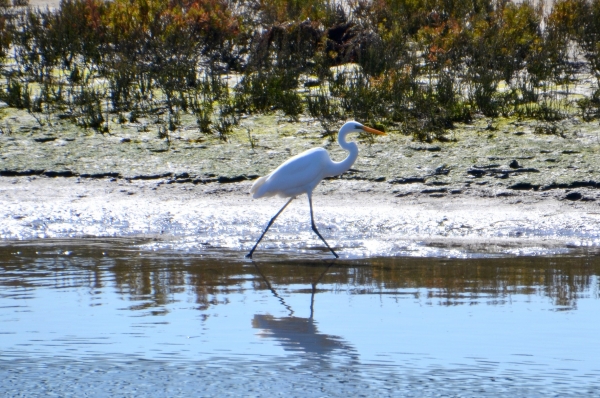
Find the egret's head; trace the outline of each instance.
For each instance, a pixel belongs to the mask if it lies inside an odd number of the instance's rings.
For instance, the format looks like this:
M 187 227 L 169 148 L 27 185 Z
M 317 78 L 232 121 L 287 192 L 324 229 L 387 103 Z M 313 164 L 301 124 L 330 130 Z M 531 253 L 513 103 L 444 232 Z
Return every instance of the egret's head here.
M 340 135 L 345 135 L 351 132 L 367 132 L 372 134 L 381 135 L 386 135 L 386 133 L 369 127 L 365 126 L 358 122 L 354 121 L 350 121 L 345 123 L 342 127 L 339 132 Z

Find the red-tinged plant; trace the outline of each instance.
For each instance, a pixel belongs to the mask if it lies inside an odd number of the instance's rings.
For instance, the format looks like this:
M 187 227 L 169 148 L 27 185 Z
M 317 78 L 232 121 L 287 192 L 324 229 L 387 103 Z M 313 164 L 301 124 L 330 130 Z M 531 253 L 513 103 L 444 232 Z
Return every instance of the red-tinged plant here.
M 328 2 L 321 0 L 256 0 L 252 7 L 257 11 L 260 22 L 264 26 L 271 26 L 279 23 L 290 22 L 299 22 L 307 20 L 320 21 L 326 16 L 327 12 Z

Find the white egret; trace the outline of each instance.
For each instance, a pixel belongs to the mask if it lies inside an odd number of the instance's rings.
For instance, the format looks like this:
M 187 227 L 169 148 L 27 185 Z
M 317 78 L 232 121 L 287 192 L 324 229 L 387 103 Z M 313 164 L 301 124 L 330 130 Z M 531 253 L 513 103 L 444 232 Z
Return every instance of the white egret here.
M 312 203 L 312 194 L 313 190 L 323 178 L 340 175 L 351 168 L 358 156 L 358 145 L 354 142 L 347 142 L 346 138 L 349 133 L 367 132 L 372 134 L 385 135 L 385 133 L 353 121 L 344 124 L 338 132 L 338 144 L 345 150 L 349 152 L 348 156 L 340 162 L 333 162 L 325 148 L 312 148 L 287 160 L 268 175 L 258 178 L 252 186 L 250 192 L 254 198 L 277 196 L 290 198 L 274 217 L 270 220 L 261 236 L 246 257 L 251 258 L 258 245 L 270 227 L 291 201 L 301 194 L 307 193 L 309 203 L 312 229 L 337 259 L 339 257 L 322 236 L 317 229 L 314 221 Z

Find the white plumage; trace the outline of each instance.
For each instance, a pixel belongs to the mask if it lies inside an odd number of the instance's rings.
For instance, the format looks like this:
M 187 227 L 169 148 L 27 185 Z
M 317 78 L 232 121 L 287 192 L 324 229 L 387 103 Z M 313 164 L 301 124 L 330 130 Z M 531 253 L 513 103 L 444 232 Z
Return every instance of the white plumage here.
M 276 195 L 282 197 L 291 197 L 312 191 L 321 180 L 327 176 L 325 168 L 327 164 L 333 163 L 330 158 L 328 152 L 322 148 L 313 148 L 295 156 L 289 159 L 268 175 L 257 179 L 250 190 L 254 198 L 268 197 Z
M 312 192 L 323 178 L 339 175 L 348 170 L 354 163 L 358 155 L 358 147 L 355 142 L 346 142 L 346 136 L 351 132 L 367 132 L 380 135 L 386 135 L 382 132 L 365 126 L 355 121 L 350 121 L 343 125 L 338 134 L 338 144 L 350 154 L 340 162 L 334 162 L 324 148 L 316 148 L 310 149 L 291 158 L 286 161 L 268 175 L 258 178 L 253 184 L 250 191 L 254 198 L 277 196 L 291 198 L 271 220 L 263 233 L 246 257 L 251 258 L 254 251 L 265 234 L 277 217 L 294 198 L 301 194 L 306 193 L 309 200 L 312 228 L 337 259 L 338 256 L 330 247 L 318 231 L 314 223 L 312 207 Z

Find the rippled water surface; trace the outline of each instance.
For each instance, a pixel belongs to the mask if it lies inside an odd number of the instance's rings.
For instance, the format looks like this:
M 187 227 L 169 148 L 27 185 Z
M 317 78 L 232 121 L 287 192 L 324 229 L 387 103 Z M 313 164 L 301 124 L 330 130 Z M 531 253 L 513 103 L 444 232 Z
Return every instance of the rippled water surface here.
M 403 257 L 332 261 L 264 256 L 256 262 L 245 260 L 240 252 L 222 252 L 207 256 L 205 251 L 153 250 L 150 242 L 127 239 L 79 240 L 4 242 L 0 248 L 0 393 L 4 396 L 276 396 L 439 396 L 600 396 L 600 259 L 590 252 L 567 256 L 452 259 Z

